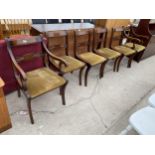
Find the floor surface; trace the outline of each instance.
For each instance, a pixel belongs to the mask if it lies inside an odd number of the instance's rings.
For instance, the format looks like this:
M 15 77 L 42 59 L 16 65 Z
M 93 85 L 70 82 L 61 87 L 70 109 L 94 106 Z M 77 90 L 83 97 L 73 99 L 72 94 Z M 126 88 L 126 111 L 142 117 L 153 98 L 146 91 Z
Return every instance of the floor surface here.
M 113 62 L 109 62 L 106 67 L 105 72 L 104 78 L 99 79 L 98 75 L 99 71 L 99 66 L 97 66 L 90 71 L 88 82 L 88 87 L 80 86 L 78 84 L 78 72 L 74 72 L 73 74 L 68 74 L 64 77 L 69 80 L 69 83 L 66 90 L 66 106 L 63 106 L 61 102 L 61 98 L 58 90 L 48 93 L 37 98 L 32 101 L 32 106 L 35 123 L 34 125 L 31 125 L 29 119 L 27 111 L 26 101 L 23 95 L 19 99 L 17 96 L 17 92 L 13 92 L 6 97 L 9 110 L 11 117 L 13 128 L 1 134 L 8 134 L 6 135 L 15 134 L 80 134 L 84 135 L 93 134 L 103 135 L 104 134 L 121 134 L 124 129 L 128 126 L 128 119 L 133 112 L 142 107 L 148 104 L 147 100 L 150 94 L 155 93 L 155 56 L 154 56 L 140 62 L 140 63 L 133 62 L 132 66 L 133 67 L 129 69 L 126 67 L 127 59 L 123 59 L 119 72 L 113 72 L 112 70 Z M 132 130 L 125 134 L 138 134 L 133 130 Z

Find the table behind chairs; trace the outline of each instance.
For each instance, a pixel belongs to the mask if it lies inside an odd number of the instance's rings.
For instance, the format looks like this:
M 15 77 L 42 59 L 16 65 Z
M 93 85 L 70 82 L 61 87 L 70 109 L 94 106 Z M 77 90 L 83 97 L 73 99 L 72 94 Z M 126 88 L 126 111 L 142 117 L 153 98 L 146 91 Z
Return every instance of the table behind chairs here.
M 31 35 L 37 35 L 42 34 L 49 31 L 58 31 L 63 30 L 67 31 L 68 39 L 68 53 L 69 55 L 74 57 L 74 30 L 79 30 L 77 29 L 85 30 L 83 29 L 88 30 L 90 30 L 91 36 L 91 44 L 90 49 L 92 50 L 93 33 L 93 29 L 95 28 L 95 25 L 90 23 L 64 23 L 60 24 L 32 24 L 31 33 L 30 31 Z

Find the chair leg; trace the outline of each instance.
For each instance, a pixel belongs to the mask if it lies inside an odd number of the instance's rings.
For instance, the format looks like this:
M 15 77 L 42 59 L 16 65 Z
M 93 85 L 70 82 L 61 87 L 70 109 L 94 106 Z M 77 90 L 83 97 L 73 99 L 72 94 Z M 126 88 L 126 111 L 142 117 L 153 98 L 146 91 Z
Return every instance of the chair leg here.
M 18 97 L 21 97 L 21 92 L 19 86 L 17 90 Z
M 60 77 L 61 75 L 63 78 L 64 73 L 60 72 L 58 73 Z
M 100 67 L 100 77 L 101 79 L 104 75 L 104 70 L 105 66 L 108 61 L 106 61 L 102 63 Z
M 125 55 L 121 55 L 118 60 L 117 65 L 117 73 L 119 70 L 120 64 L 124 56 Z
M 64 74 L 61 72 L 59 72 L 59 76 L 63 77 Z M 59 94 L 62 95 L 61 92 L 61 88 Z
M 34 123 L 34 121 L 31 107 L 31 99 L 29 98 L 27 99 L 27 103 L 29 114 L 30 120 L 33 125 Z
M 115 73 L 117 65 L 117 63 L 118 59 L 119 61 L 119 57 L 115 59 L 114 62 L 113 70 Z
M 65 105 L 66 105 L 65 94 L 65 90 L 68 83 L 68 81 L 66 81 L 66 83 L 62 86 L 60 88 L 60 92 L 62 99 L 62 104 Z
M 81 68 L 79 72 L 79 85 L 82 85 L 82 77 L 83 71 L 85 67 L 85 66 Z
M 137 63 L 139 63 L 144 53 L 144 51 L 143 51 L 139 53 L 137 57 Z
M 127 63 L 127 68 L 131 68 L 132 61 L 135 55 L 134 53 L 133 55 L 129 56 L 128 65 Z
M 85 86 L 87 86 L 88 76 L 89 70 L 90 72 L 91 67 L 92 66 L 88 65 L 85 72 Z

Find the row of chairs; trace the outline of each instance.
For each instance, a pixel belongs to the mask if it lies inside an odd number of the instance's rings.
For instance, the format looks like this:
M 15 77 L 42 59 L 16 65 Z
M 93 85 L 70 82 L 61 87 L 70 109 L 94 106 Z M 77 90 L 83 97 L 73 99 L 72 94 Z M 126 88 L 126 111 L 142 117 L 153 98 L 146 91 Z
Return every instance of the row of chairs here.
M 122 59 L 125 55 L 129 59 L 128 64 L 128 66 L 130 69 L 133 58 L 138 54 L 144 52 L 145 48 L 142 44 L 141 40 L 139 39 L 128 36 L 128 29 L 123 27 L 124 31 L 123 36 L 124 37 L 128 40 L 127 41 L 124 45 L 114 46 L 110 45 L 112 46 L 110 48 L 106 48 L 107 33 L 107 29 L 105 28 L 95 28 L 93 32 L 93 44 L 91 41 L 91 34 L 89 30 L 79 30 L 75 31 L 75 38 L 74 36 L 75 41 L 74 48 L 74 52 L 75 58 L 71 57 L 69 56 L 68 51 L 67 34 L 65 31 L 49 32 L 45 33 L 45 36 L 48 40 L 48 48 L 52 53 L 56 55 L 59 51 L 65 51 L 64 52 L 61 56 L 58 54 L 59 58 L 61 58 L 71 64 L 69 68 L 65 67 L 65 69 L 63 69 L 59 68 L 58 61 L 55 62 L 54 59 L 50 60 L 54 67 L 59 71 L 61 71 L 61 75 L 75 70 L 81 68 L 80 73 L 82 73 L 83 69 L 83 65 L 80 63 L 83 62 L 86 64 L 85 81 L 85 86 L 87 86 L 88 73 L 91 68 L 92 67 L 101 64 L 100 71 L 100 78 L 103 77 L 103 76 L 105 65 L 109 60 L 114 60 L 114 64 L 113 71 L 119 71 L 119 67 Z M 91 44 L 93 47 L 93 52 L 89 52 L 91 51 Z M 80 78 L 78 83 L 82 84 L 81 83 Z M 116 27 L 113 31 L 117 31 Z M 57 42 L 58 40 L 59 38 L 59 42 Z M 78 76 L 81 77 L 81 75 Z M 81 62 L 78 61 L 80 60 Z
M 94 23 L 94 20 L 92 19 L 32 19 L 32 23 L 35 24 L 50 24 L 65 23 Z
M 74 30 L 74 47 L 75 57 L 68 56 L 67 31 L 48 32 L 43 35 L 45 36 L 35 36 L 28 38 L 14 40 L 10 39 L 6 39 L 8 52 L 9 52 L 13 65 L 15 76 L 19 85 L 18 92 L 18 96 L 20 96 L 20 91 L 21 89 L 26 96 L 30 119 L 32 124 L 34 123 L 31 107 L 31 100 L 36 97 L 57 88 L 60 88 L 60 94 L 62 97 L 63 105 L 65 105 L 65 89 L 68 82 L 63 77 L 64 74 L 72 72 L 79 69 L 79 84 L 82 85 L 82 74 L 84 69 L 86 68 L 85 75 L 85 86 L 87 86 L 88 74 L 92 66 L 100 65 L 100 70 L 99 75 L 102 79 L 104 72 L 105 64 L 110 60 L 114 60 L 114 66 L 113 70 L 118 72 L 120 63 L 124 55 L 125 56 L 129 57 L 129 63 L 128 67 L 131 67 L 131 61 L 136 54 L 145 50 L 144 46 L 134 42 L 142 43 L 139 39 L 128 36 L 124 27 L 124 36 L 130 41 L 123 45 L 116 46 L 111 48 L 106 48 L 105 43 L 107 34 L 107 30 L 104 28 L 95 28 L 93 31 L 93 51 L 90 50 L 91 41 L 90 36 L 90 30 Z M 35 52 L 29 52 L 22 55 L 15 55 L 14 50 L 13 52 L 14 47 L 18 47 L 18 51 L 22 51 L 22 45 L 27 46 L 31 44 L 40 43 L 42 46 L 43 51 Z M 43 62 L 44 66 L 31 71 L 25 72 L 20 65 L 25 62 L 35 61 L 33 60 L 37 58 L 41 58 Z M 61 56 L 57 55 L 60 51 L 64 53 Z M 45 40 L 42 38 L 47 37 L 47 45 Z M 58 73 L 57 75 L 53 70 L 54 68 Z M 141 46 L 141 51 L 137 49 Z

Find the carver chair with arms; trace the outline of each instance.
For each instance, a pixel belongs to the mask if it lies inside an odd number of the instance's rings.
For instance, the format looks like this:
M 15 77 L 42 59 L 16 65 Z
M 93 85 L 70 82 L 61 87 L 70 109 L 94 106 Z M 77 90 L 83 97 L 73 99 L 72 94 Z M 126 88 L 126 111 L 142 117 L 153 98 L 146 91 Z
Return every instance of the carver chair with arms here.
M 43 94 L 53 90 L 57 88 L 60 88 L 60 93 L 62 97 L 62 101 L 64 106 L 65 104 L 65 88 L 67 84 L 67 81 L 49 68 L 47 60 L 47 56 L 52 58 L 52 55 L 44 48 L 43 47 L 44 42 L 42 37 L 40 36 L 29 36 L 31 37 L 20 39 L 6 39 L 8 52 L 12 61 L 15 77 L 17 81 L 18 86 L 18 95 L 20 98 L 20 90 L 22 90 L 23 94 L 26 96 L 28 109 L 29 113 L 29 116 L 32 124 L 34 124 L 34 121 L 31 106 L 31 100 Z M 36 43 L 39 47 L 36 48 Z
M 148 40 L 148 37 L 146 36 L 136 34 L 132 26 L 128 27 L 124 27 L 123 30 L 124 36 L 128 36 L 129 38 L 132 37 L 139 39 L 139 41 L 133 41 L 129 39 L 127 39 L 127 43 L 126 41 L 125 46 L 135 50 L 136 51 L 136 55 L 135 56 L 137 60 L 137 62 L 140 62 L 140 60 L 145 50 L 145 46 L 144 43 L 145 45 L 145 40 Z
M 117 66 L 119 66 L 121 61 L 125 55 L 128 59 L 128 62 L 127 67 L 130 68 L 131 66 L 131 64 L 133 59 L 137 53 L 134 47 L 131 48 L 126 46 L 123 42 L 124 40 L 125 42 L 128 41 L 134 43 L 134 44 L 137 43 L 142 42 L 139 39 L 128 36 L 125 32 L 124 34 L 125 30 L 124 32 L 124 27 L 114 27 L 116 28 L 112 28 L 112 32 L 110 42 L 110 48 L 120 53 L 121 53 L 121 57 L 118 62 Z M 116 40 L 118 44 L 116 46 Z M 113 42 L 115 42 L 114 44 L 113 46 Z M 118 71 L 118 68 L 117 69 Z

